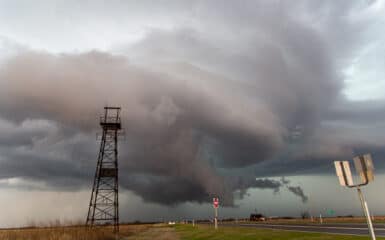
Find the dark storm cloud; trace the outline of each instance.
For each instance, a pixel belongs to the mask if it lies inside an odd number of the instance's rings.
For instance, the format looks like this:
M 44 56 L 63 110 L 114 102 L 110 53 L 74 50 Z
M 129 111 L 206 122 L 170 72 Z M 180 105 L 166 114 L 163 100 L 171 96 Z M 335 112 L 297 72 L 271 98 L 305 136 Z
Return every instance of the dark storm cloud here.
M 3 170 L 0 174 L 0 179 L 18 177 L 28 180 L 37 180 L 49 183 L 46 188 L 57 187 L 66 190 L 78 189 L 89 185 L 92 174 L 84 171 L 87 168 L 96 168 L 88 159 L 95 159 L 95 138 L 74 132 L 74 131 L 65 127 L 61 127 L 51 121 L 43 120 L 27 120 L 18 125 L 13 125 L 6 124 L 8 131 L 12 131 L 14 135 L 10 134 L 11 137 L 4 136 L 4 143 L 0 143 L 0 148 L 1 156 L 0 160 Z M 25 142 L 20 141 L 25 138 Z
M 148 175 L 134 175 L 123 176 L 124 181 L 122 182 L 123 186 L 133 191 L 144 199 L 144 201 L 153 202 L 169 205 L 174 205 L 185 202 L 192 202 L 190 201 L 201 203 L 209 201 L 214 197 L 219 197 L 215 194 L 209 194 L 201 184 L 199 184 L 197 180 L 191 181 L 184 177 L 168 177 Z M 300 186 L 291 186 L 290 181 L 283 178 L 279 180 L 266 178 L 262 179 L 257 179 L 249 177 L 226 177 L 223 179 L 226 184 L 226 188 L 220 196 L 222 206 L 234 206 L 233 197 L 233 192 L 239 192 L 238 196 L 241 198 L 248 194 L 247 191 L 252 188 L 265 189 L 271 189 L 274 193 L 278 193 L 284 187 L 285 187 L 296 196 L 300 197 L 303 203 L 306 203 L 308 198 Z M 158 190 L 162 188 L 162 192 Z
M 304 193 L 301 187 L 297 186 L 287 186 L 287 189 L 294 194 L 300 197 L 303 203 L 306 203 L 308 200 L 308 198 Z
M 289 191 L 298 197 L 300 197 L 303 203 L 306 203 L 308 199 L 303 189 L 299 186 L 292 186 L 290 180 L 286 179 L 287 178 L 282 177 L 278 180 L 266 178 L 260 179 L 251 178 L 243 177 L 239 177 L 237 178 L 230 178 L 226 179 L 229 186 L 232 186 L 233 188 L 232 192 L 239 191 L 240 198 L 242 198 L 246 195 L 248 190 L 252 188 L 265 189 L 271 189 L 276 193 L 280 192 L 282 187 L 286 187 Z
M 1 76 L 8 92 L 2 95 L 1 109 L 4 117 L 19 124 L 26 118 L 46 118 L 59 125 L 70 126 L 89 135 L 95 129 L 96 115 L 95 107 L 103 106 L 104 99 L 120 103 L 123 108 L 128 143 L 123 143 L 122 158 L 127 160 L 120 164 L 129 172 L 150 174 L 163 176 L 173 183 L 172 178 L 182 179 L 180 189 L 184 186 L 183 182 L 190 182 L 205 189 L 207 195 L 227 195 L 223 181 L 205 161 L 206 138 L 210 138 L 217 142 L 218 136 L 231 134 L 233 141 L 248 144 L 243 139 L 245 135 L 254 136 L 253 142 L 263 142 L 257 138 L 263 138 L 265 143 L 269 148 L 260 149 L 261 155 L 270 155 L 280 142 L 279 132 L 272 126 L 262 125 L 249 118 L 247 111 L 237 111 L 235 116 L 225 116 L 217 118 L 221 112 L 233 111 L 234 105 L 228 102 L 229 95 L 211 96 L 196 89 L 195 83 L 189 85 L 174 77 L 149 72 L 128 63 L 123 59 L 105 54 L 95 52 L 77 56 L 52 56 L 48 54 L 32 52 L 9 61 Z M 36 161 L 32 160 L 36 170 L 24 169 L 21 174 L 12 163 L 9 168 L 14 171 L 15 176 L 26 177 L 44 178 L 50 175 L 58 178 L 62 175 L 52 171 L 55 165 L 60 166 L 61 162 L 57 162 Z M 44 154 L 51 151 L 55 153 L 59 149 L 47 147 L 39 148 L 33 145 L 29 154 Z M 64 165 L 56 170 L 71 176 L 72 172 Z M 76 158 L 85 158 L 80 153 L 79 156 L 62 156 L 76 164 Z M 242 166 L 263 160 L 255 158 L 238 164 Z M 272 118 L 271 114 L 267 110 L 262 119 Z M 103 85 L 105 79 L 115 79 L 108 85 Z M 73 148 L 73 146 L 60 145 L 62 151 L 66 148 Z M 220 88 L 220 85 L 207 85 L 211 88 Z M 37 68 L 41 64 L 45 65 L 44 70 Z M 66 134 L 67 130 L 65 129 L 57 135 Z M 228 166 L 225 161 L 219 166 Z M 45 144 L 55 144 L 44 140 Z M 203 70 L 200 77 L 205 78 Z M 21 67 L 25 72 L 18 71 Z M 112 91 L 119 93 L 111 95 Z M 37 175 L 39 170 L 44 172 Z M 41 86 L 33 89 L 32 86 Z
M 282 182 L 272 179 L 265 178 L 263 179 L 256 179 L 252 177 L 247 177 L 243 176 L 243 177 L 231 177 L 226 179 L 229 186 L 231 186 L 232 192 L 238 192 L 241 199 L 246 195 L 248 195 L 248 190 L 252 188 L 267 189 L 272 189 L 274 193 L 278 193 L 279 192 L 281 187 L 282 187 Z
M 262 179 L 248 178 L 242 177 L 238 177 L 236 178 L 232 178 L 228 179 L 229 184 L 233 184 L 234 191 L 235 190 L 239 189 L 243 191 L 244 191 L 244 194 L 250 188 L 271 189 L 275 192 L 279 191 L 280 187 L 282 187 L 282 181 L 275 180 L 266 178 Z
M 141 176 L 136 176 L 124 177 L 125 181 L 123 182 L 123 186 L 131 190 L 143 198 L 144 201 L 149 202 L 154 202 L 167 205 L 175 205 L 179 203 L 188 202 L 197 202 L 201 203 L 209 201 L 210 196 L 202 185 L 196 182 L 187 179 L 182 177 L 158 177 L 150 175 L 143 175 Z
M 79 54 L 50 54 L 45 52 L 25 51 L 8 60 L 0 69 L 0 115 L 4 120 L 5 127 L 0 129 L 8 129 L 7 125 L 20 126 L 28 119 L 43 119 L 53 124 L 57 130 L 50 135 L 43 126 L 41 131 L 23 131 L 19 137 L 16 129 L 9 134 L 9 147 L 0 157 L 0 176 L 38 179 L 58 185 L 69 186 L 63 180 L 66 176 L 79 185 L 91 176 L 94 169 L 97 146 L 89 143 L 98 129 L 97 122 L 99 112 L 106 104 L 122 106 L 123 123 L 127 137 L 120 147 L 121 184 L 139 195 L 146 201 L 172 205 L 187 201 L 204 202 L 215 196 L 220 197 L 227 206 L 233 205 L 233 192 L 240 190 L 242 197 L 248 188 L 267 188 L 277 191 L 284 185 L 305 202 L 306 197 L 300 187 L 290 186 L 285 180 L 255 179 L 255 174 L 241 170 L 284 159 L 289 162 L 290 168 L 266 169 L 266 176 L 274 172 L 278 175 L 306 161 L 306 166 L 315 167 L 310 159 L 332 159 L 350 154 L 355 144 L 368 141 L 351 141 L 339 136 L 333 124 L 342 112 L 331 107 L 340 102 L 343 80 L 340 74 L 340 64 L 350 58 L 359 40 L 349 16 L 352 6 L 332 1 L 316 5 L 303 2 L 288 5 L 274 2 L 264 3 L 251 1 L 241 4 L 229 1 L 225 4 L 201 3 L 196 5 L 189 24 L 181 24 L 170 30 L 152 29 L 139 43 L 118 49 L 123 56 L 95 51 Z M 22 166 L 30 154 L 30 163 Z M 77 139 L 78 134 L 85 136 Z

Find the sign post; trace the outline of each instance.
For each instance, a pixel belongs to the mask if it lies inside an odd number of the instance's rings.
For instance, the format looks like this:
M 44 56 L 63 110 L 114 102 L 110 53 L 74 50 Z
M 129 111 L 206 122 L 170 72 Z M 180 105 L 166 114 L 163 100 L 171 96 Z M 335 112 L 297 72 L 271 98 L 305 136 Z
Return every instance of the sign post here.
M 219 199 L 217 198 L 213 198 L 213 205 L 215 213 L 214 221 L 215 229 L 219 228 L 218 227 L 218 213 Z
M 376 237 L 374 231 L 372 222 L 367 204 L 360 187 L 366 185 L 370 182 L 374 180 L 374 172 L 373 174 L 374 169 L 372 161 L 370 154 L 367 154 L 362 156 L 358 156 L 353 159 L 357 173 L 358 173 L 361 179 L 361 183 L 354 186 L 351 173 L 349 163 L 348 161 L 335 161 L 334 163 L 337 175 L 339 179 L 340 185 L 349 187 L 350 188 L 356 188 L 358 193 L 362 208 L 367 221 L 368 226 L 370 235 L 372 240 L 376 240 Z

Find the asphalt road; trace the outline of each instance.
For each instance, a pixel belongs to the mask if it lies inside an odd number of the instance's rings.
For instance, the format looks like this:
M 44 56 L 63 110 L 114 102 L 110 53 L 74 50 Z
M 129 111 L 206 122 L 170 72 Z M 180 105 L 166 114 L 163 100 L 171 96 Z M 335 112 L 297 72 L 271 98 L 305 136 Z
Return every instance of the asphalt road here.
M 220 224 L 226 226 L 230 225 L 232 226 L 236 225 L 237 226 L 258 228 L 286 230 L 295 231 L 307 232 L 328 233 L 333 234 L 354 235 L 369 235 L 368 229 L 366 224 L 356 224 L 352 223 L 352 224 L 347 223 L 325 224 L 285 224 L 263 223 L 250 223 L 228 224 Z M 376 236 L 385 237 L 385 224 L 376 224 L 374 225 Z

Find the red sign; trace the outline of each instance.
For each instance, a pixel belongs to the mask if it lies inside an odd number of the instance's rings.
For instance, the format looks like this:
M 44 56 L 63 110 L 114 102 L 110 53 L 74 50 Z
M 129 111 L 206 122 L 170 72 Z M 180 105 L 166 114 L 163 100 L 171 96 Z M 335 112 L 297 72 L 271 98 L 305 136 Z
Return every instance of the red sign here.
M 214 208 L 218 208 L 219 204 L 219 199 L 217 198 L 213 198 L 213 204 Z

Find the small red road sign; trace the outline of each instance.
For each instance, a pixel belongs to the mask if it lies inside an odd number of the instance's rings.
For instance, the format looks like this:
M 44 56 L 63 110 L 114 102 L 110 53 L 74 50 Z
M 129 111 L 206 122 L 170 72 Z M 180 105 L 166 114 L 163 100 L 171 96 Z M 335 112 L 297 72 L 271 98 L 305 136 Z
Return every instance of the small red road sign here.
M 214 208 L 218 208 L 219 204 L 219 199 L 217 198 L 213 198 L 213 204 Z

